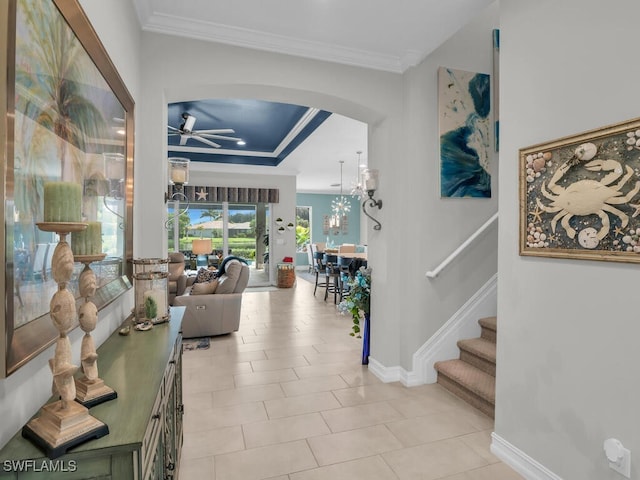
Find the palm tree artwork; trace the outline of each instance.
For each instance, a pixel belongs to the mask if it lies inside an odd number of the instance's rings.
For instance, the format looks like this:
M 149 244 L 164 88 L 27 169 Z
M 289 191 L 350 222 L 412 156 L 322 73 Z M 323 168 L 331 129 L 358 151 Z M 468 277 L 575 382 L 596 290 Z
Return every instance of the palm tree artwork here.
M 15 249 L 30 253 L 33 259 L 37 244 L 54 242 L 53 235 L 38 231 L 35 223 L 42 220 L 44 185 L 47 181 L 61 180 L 84 184 L 85 180 L 105 173 L 103 153 L 124 153 L 124 141 L 116 142 L 105 118 L 125 118 L 124 109 L 75 35 L 52 1 L 32 0 L 17 0 L 16 18 L 15 89 L 15 109 L 13 139 L 14 150 L 13 161 L 14 186 L 13 191 L 14 225 L 13 242 L 7 242 L 7 250 Z M 48 300 L 40 305 L 25 304 L 19 314 L 23 321 L 28 321 L 48 311 Z M 15 264 L 14 279 L 21 274 Z M 43 282 L 31 277 L 32 282 Z
M 77 38 L 56 9 L 53 3 L 39 0 L 19 0 L 17 23 L 25 35 L 17 35 L 16 60 L 16 110 L 25 115 L 24 121 L 31 120 L 54 134 L 57 148 L 57 157 L 60 162 L 60 178 L 70 181 L 80 181 L 84 168 L 84 154 L 96 148 L 91 145 L 92 139 L 104 138 L 107 126 L 94 93 L 89 85 L 95 85 L 110 93 L 106 83 L 90 60 Z

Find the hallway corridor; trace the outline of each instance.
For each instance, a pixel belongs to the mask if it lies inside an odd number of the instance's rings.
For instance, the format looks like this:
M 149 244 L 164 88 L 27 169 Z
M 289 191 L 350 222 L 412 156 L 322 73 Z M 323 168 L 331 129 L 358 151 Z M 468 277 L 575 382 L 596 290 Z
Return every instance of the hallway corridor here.
M 384 384 L 360 365 L 361 340 L 349 336 L 352 321 L 338 313 L 333 303 L 323 301 L 322 291 L 314 297 L 312 284 L 298 277 L 295 288 L 272 291 L 244 291 L 240 331 L 233 334 L 212 338 L 210 349 L 185 351 L 183 365 L 185 417 L 180 479 L 192 480 L 436 480 L 516 480 L 521 478 L 489 452 L 493 420 L 450 394 L 437 384 L 407 388 L 398 383 Z

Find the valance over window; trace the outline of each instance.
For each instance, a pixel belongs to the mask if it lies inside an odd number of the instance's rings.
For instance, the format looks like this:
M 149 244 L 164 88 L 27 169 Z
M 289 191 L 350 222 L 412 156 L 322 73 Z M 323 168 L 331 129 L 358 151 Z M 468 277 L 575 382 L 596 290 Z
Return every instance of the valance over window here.
M 244 203 L 279 203 L 279 189 L 240 187 L 223 187 L 201 186 L 186 185 L 183 192 L 190 203 L 205 202 L 217 202 Z M 174 184 L 169 187 L 169 195 L 178 191 Z

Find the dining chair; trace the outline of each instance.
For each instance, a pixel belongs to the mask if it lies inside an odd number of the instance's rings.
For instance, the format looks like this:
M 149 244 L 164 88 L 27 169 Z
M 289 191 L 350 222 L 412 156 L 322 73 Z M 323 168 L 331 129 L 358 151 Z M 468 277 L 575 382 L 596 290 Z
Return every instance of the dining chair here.
M 356 249 L 356 248 L 355 244 L 343 244 L 338 247 L 338 254 L 345 253 L 355 253 Z
M 320 276 L 325 277 L 326 270 L 326 266 L 324 262 L 324 253 L 316 251 L 314 253 L 314 266 L 315 278 L 314 297 L 318 287 L 326 287 L 326 281 L 320 281 Z
M 308 270 L 309 274 L 314 272 L 315 261 L 314 256 L 314 251 L 313 244 L 309 243 L 306 247 L 307 248 L 308 264 L 309 262 Z
M 31 276 L 34 278 L 40 278 L 45 282 L 45 265 L 46 255 L 49 245 L 45 243 L 36 245 L 36 250 L 33 257 L 33 262 L 31 268 Z

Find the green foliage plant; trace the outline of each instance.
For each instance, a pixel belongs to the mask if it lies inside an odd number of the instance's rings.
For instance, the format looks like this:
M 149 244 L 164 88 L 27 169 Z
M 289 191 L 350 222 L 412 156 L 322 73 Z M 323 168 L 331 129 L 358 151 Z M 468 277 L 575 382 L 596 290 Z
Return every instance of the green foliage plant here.
M 361 267 L 356 273 L 354 277 L 347 280 L 348 292 L 338 306 L 339 311 L 343 314 L 350 314 L 353 322 L 351 336 L 361 337 L 360 332 L 360 323 L 365 314 L 370 314 L 370 300 L 371 272 L 370 268 Z
M 158 306 L 156 300 L 152 296 L 148 296 L 145 300 L 144 305 L 146 318 L 151 319 L 155 319 L 157 316 Z

